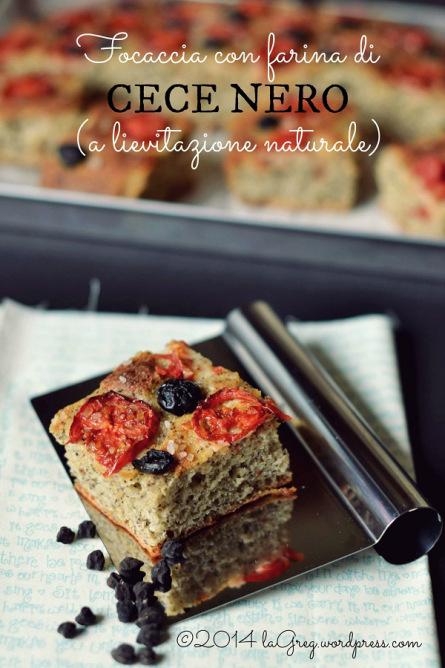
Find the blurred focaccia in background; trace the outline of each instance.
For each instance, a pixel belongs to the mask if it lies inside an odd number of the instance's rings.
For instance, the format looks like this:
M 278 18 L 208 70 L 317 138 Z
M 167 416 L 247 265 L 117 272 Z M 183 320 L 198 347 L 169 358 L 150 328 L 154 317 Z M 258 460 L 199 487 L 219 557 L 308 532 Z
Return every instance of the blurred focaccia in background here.
M 414 234 L 429 234 L 433 236 L 445 236 L 445 137 L 441 140 L 408 145 L 393 145 L 386 147 L 378 158 L 377 167 L 377 177 L 383 207 L 398 223 L 404 231 Z
M 26 166 L 41 166 L 43 160 L 55 151 L 66 132 L 74 132 L 81 118 L 80 110 L 83 88 L 78 78 L 71 76 L 30 73 L 17 76 L 0 75 L 0 162 Z
M 190 123 L 186 117 L 173 120 L 162 114 L 116 113 L 96 103 L 84 109 L 84 129 L 81 135 L 81 148 L 78 147 L 76 133 L 70 132 L 62 138 L 56 150 L 42 162 L 41 183 L 46 187 L 119 196 L 164 199 L 176 198 L 185 193 L 192 187 L 194 174 L 190 166 L 190 161 L 186 153 L 118 151 L 113 147 L 113 134 L 123 139 L 128 147 L 134 141 L 139 143 L 157 141 L 165 127 L 174 125 L 177 138 L 186 141 L 190 134 Z M 96 151 L 88 148 L 96 144 L 104 150 Z
M 16 24 L 0 37 L 0 69 L 2 81 L 31 73 L 43 78 L 62 76 L 63 95 L 47 96 L 39 113 L 40 101 L 24 98 L 2 105 L 0 160 L 4 163 L 44 166 L 44 185 L 143 197 L 163 197 L 168 174 L 158 182 L 151 178 L 152 186 L 139 185 L 145 178 L 116 179 L 112 154 L 107 155 L 112 167 L 105 169 L 109 177 L 83 178 L 80 168 L 63 178 L 59 172 L 48 177 L 47 151 L 52 149 L 55 161 L 60 153 L 59 131 L 69 136 L 71 122 L 84 113 L 84 96 L 99 94 L 106 109 L 106 91 L 116 83 L 153 82 L 164 88 L 176 81 L 190 85 L 207 79 L 217 86 L 220 113 L 185 113 L 175 115 L 175 121 L 188 116 L 191 132 L 216 131 L 228 135 L 231 131 L 232 81 L 244 87 L 252 82 L 267 83 L 265 60 L 268 34 L 274 33 L 274 56 L 280 51 L 287 55 L 293 49 L 312 62 L 276 62 L 274 82 L 294 86 L 298 82 L 310 82 L 320 91 L 334 82 L 348 89 L 351 109 L 360 128 L 374 118 L 380 126 L 386 142 L 407 143 L 425 140 L 441 140 L 445 135 L 445 41 L 425 28 L 319 8 L 311 9 L 290 3 L 241 0 L 231 3 L 138 1 L 134 0 L 55 13 L 36 21 Z M 260 153 L 255 159 L 247 155 L 240 185 L 234 179 L 234 160 L 229 156 L 225 170 L 232 193 L 249 203 L 276 204 L 293 209 L 344 209 L 356 203 L 357 168 L 362 182 L 367 160 L 344 159 L 338 155 L 338 185 L 326 180 L 328 174 L 334 178 L 331 158 L 327 154 L 311 160 L 303 152 L 290 160 L 297 176 L 280 179 L 284 170 L 274 158 Z M 190 54 L 197 51 L 209 57 L 204 64 L 190 62 L 174 64 L 119 62 L 119 53 L 143 53 Z M 176 198 L 188 190 L 189 176 L 180 154 L 163 162 L 177 172 L 174 194 Z M 235 60 L 218 65 L 214 61 L 214 53 L 226 54 L 241 51 L 262 56 L 260 62 Z M 353 57 L 365 36 L 367 47 L 379 58 L 377 63 L 355 63 Z M 245 183 L 245 172 L 257 175 L 261 164 L 260 178 L 268 190 L 273 183 L 274 195 L 261 198 L 255 183 Z M 118 33 L 127 33 L 127 37 L 117 42 L 119 49 L 108 59 L 112 37 Z M 418 231 L 428 234 L 442 234 L 439 226 L 419 223 Z M 53 132 L 47 140 L 44 115 L 52 117 Z M 246 105 L 246 114 L 255 129 L 262 121 L 260 109 L 254 122 Z M 304 125 L 306 113 L 291 116 L 295 126 Z M 331 62 L 310 60 L 316 53 L 325 53 Z M 349 56 L 346 62 L 338 63 L 331 57 L 338 53 Z M 287 194 L 291 183 L 300 192 Z M 93 61 L 109 60 L 99 65 L 89 62 L 86 55 Z M 179 180 L 183 172 L 186 183 L 183 188 Z M 72 94 L 68 91 L 74 87 L 83 94 Z M 203 169 L 198 178 L 205 180 L 207 175 Z M 11 122 L 17 111 L 19 123 Z M 153 126 L 147 121 L 147 134 Z
M 357 155 L 350 151 L 342 152 L 325 150 L 317 151 L 304 151 L 311 144 L 319 145 L 321 137 L 332 147 L 337 142 L 347 145 L 350 125 L 354 118 L 353 112 L 346 110 L 338 114 L 308 112 L 301 116 L 301 131 L 297 133 L 293 131 L 300 123 L 298 116 L 292 113 L 242 114 L 232 123 L 232 138 L 244 141 L 248 139 L 258 144 L 258 150 L 251 153 L 229 153 L 225 160 L 225 167 L 229 186 L 232 192 L 241 199 L 251 204 L 266 205 L 302 210 L 347 210 L 357 201 L 360 184 L 360 167 Z M 300 149 L 294 152 L 274 150 L 287 147 L 291 148 L 298 143 Z M 267 146 L 273 146 L 272 150 L 267 150 Z

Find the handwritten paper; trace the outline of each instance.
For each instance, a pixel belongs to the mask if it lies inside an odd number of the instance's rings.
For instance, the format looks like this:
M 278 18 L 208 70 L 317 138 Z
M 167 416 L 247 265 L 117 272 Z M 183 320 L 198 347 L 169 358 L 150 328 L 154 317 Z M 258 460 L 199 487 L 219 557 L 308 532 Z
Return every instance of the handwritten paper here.
M 135 643 L 136 627 L 119 623 L 114 612 L 114 594 L 105 584 L 107 572 L 91 572 L 84 567 L 87 553 L 102 546 L 99 539 L 77 541 L 71 545 L 55 543 L 56 530 L 63 524 L 74 528 L 87 516 L 30 405 L 29 398 L 102 372 L 141 349 L 159 349 L 171 337 L 195 341 L 219 334 L 222 323 L 209 320 L 33 310 L 8 301 L 0 308 L 0 483 L 2 506 L 0 517 L 0 667 L 79 668 L 116 666 L 109 651 L 120 642 Z M 299 665 L 416 668 L 439 666 L 431 590 L 426 557 L 406 566 L 392 566 L 370 551 L 235 604 L 172 627 L 169 642 L 158 648 L 167 666 L 202 667 Z M 328 323 L 292 323 L 291 329 L 297 331 L 348 390 L 361 409 L 406 460 L 410 454 L 389 319 L 380 315 Z M 59 623 L 73 619 L 83 605 L 88 605 L 103 618 L 97 626 L 87 628 L 79 637 L 67 641 L 55 632 Z M 358 648 L 353 659 L 353 642 L 357 640 L 396 642 L 416 641 L 415 647 Z M 207 637 L 221 647 L 178 646 L 191 637 L 202 645 Z M 333 640 L 347 641 L 351 632 L 350 647 L 334 646 Z

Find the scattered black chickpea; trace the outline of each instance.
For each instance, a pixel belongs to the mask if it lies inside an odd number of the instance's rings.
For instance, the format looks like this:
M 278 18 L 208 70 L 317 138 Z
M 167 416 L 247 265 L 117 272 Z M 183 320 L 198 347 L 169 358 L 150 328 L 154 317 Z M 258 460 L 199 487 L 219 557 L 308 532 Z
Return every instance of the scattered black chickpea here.
M 124 582 L 123 578 L 117 573 L 116 572 L 112 572 L 108 577 L 106 581 L 107 586 L 108 586 L 113 589 L 115 589 L 118 584 Z
M 227 40 L 222 37 L 218 37 L 216 36 L 214 37 L 209 37 L 204 40 L 204 48 L 209 49 L 215 49 L 222 48 L 227 45 Z
M 183 543 L 178 540 L 170 540 L 165 542 L 161 550 L 161 556 L 166 560 L 169 565 L 179 564 L 184 562 L 185 558 L 183 552 Z
M 88 569 L 93 570 L 102 571 L 104 567 L 105 563 L 105 558 L 101 550 L 95 550 L 90 553 L 87 557 L 86 565 Z
M 143 665 L 152 665 L 156 664 L 158 660 L 158 656 L 155 652 L 151 647 L 145 647 L 139 651 L 137 657 L 139 662 Z
M 127 556 L 120 562 L 119 567 L 119 573 L 132 571 L 139 570 L 143 566 L 144 562 L 136 558 Z
M 165 611 L 162 605 L 158 600 L 156 603 L 145 607 L 139 611 L 139 615 L 135 625 L 141 627 L 151 623 L 160 625 L 164 624 L 166 620 L 166 616 Z
M 57 533 L 56 540 L 56 541 L 65 544 L 69 544 L 73 543 L 75 537 L 75 533 L 69 528 L 65 526 L 61 526 Z
M 150 647 L 156 646 L 162 642 L 162 631 L 160 627 L 156 625 L 149 624 L 141 627 L 136 639 L 137 643 Z
M 163 557 L 151 570 L 152 582 L 144 582 L 145 573 L 140 569 L 145 563 L 133 557 L 126 557 L 120 562 L 118 572 L 111 572 L 105 583 L 115 591 L 117 616 L 120 621 L 126 623 L 135 622 L 140 629 L 135 642 L 145 646 L 136 653 L 133 645 L 122 643 L 111 651 L 111 656 L 117 662 L 128 666 L 138 662 L 143 665 L 153 665 L 158 662 L 159 656 L 154 652 L 153 647 L 162 643 L 166 637 L 165 629 L 166 617 L 164 606 L 156 597 L 156 590 L 166 592 L 172 587 L 170 565 L 184 561 L 183 546 L 180 541 L 171 540 L 164 544 L 161 553 Z M 65 638 L 70 639 L 79 634 L 82 628 L 96 624 L 98 620 L 92 609 L 84 605 L 75 618 L 75 622 L 69 621 L 61 623 L 56 631 Z M 101 550 L 95 550 L 87 555 L 86 565 L 89 570 L 103 570 L 105 565 L 105 556 Z M 93 538 L 96 534 L 96 528 L 93 522 L 86 520 L 79 524 L 77 538 Z M 57 533 L 57 542 L 72 543 L 76 535 L 70 528 L 62 526 Z
M 116 662 L 126 665 L 130 665 L 136 662 L 136 655 L 133 646 L 125 643 L 123 643 L 111 651 L 111 655 Z
M 131 587 L 128 583 L 124 581 L 125 582 L 118 583 L 114 590 L 116 599 L 119 601 L 128 603 L 133 601 L 135 596 L 133 591 Z
M 89 520 L 85 520 L 80 523 L 78 528 L 77 535 L 77 539 L 90 538 L 94 538 L 96 535 L 96 528 L 93 522 Z
M 137 610 L 135 604 L 131 602 L 118 601 L 116 607 L 118 618 L 120 622 L 127 623 L 131 623 L 136 621 L 137 617 Z
M 164 559 L 161 559 L 158 563 L 153 566 L 151 573 L 151 578 L 154 585 L 155 589 L 161 592 L 167 592 L 171 589 L 172 581 L 170 569 L 168 562 Z
M 93 625 L 98 621 L 96 616 L 89 607 L 82 607 L 80 613 L 75 617 L 75 621 L 80 625 L 85 626 Z
M 142 581 L 136 583 L 133 587 L 133 592 L 135 596 L 136 601 L 149 600 L 154 598 L 154 591 L 155 591 L 153 583 L 149 582 Z
M 64 622 L 59 625 L 56 631 L 64 637 L 64 638 L 69 639 L 74 638 L 77 633 L 77 628 L 75 622 L 67 621 L 69 622 Z
M 137 559 L 131 557 L 127 557 L 121 561 L 119 565 L 119 574 L 124 581 L 130 585 L 134 585 L 138 582 L 142 581 L 145 576 L 144 572 L 140 570 L 143 562 Z

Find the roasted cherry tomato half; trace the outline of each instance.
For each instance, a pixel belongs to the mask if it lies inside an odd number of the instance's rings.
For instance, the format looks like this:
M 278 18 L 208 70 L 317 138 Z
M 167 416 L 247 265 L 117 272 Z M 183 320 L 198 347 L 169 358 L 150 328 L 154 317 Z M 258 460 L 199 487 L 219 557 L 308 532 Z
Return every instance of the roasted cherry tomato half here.
M 183 366 L 179 357 L 175 354 L 154 354 L 152 356 L 155 373 L 161 378 L 174 378 L 178 379 L 183 377 Z
M 104 394 L 91 397 L 78 411 L 71 426 L 69 442 L 74 443 L 83 441 L 88 449 L 105 469 L 105 477 L 117 472 L 124 466 L 136 458 L 141 451 L 149 446 L 157 432 L 159 424 L 159 417 L 147 403 L 139 400 L 131 400 L 111 391 Z
M 190 355 L 190 349 L 185 341 L 179 340 L 171 343 L 169 347 L 173 355 L 176 355 L 179 359 L 182 365 L 183 377 L 187 380 L 191 380 L 194 376 L 193 361 Z
M 281 412 L 271 399 L 262 399 L 255 396 L 246 390 L 238 388 L 224 388 L 216 392 L 201 403 L 193 414 L 192 423 L 194 430 L 201 438 L 211 441 L 224 441 L 230 443 L 240 440 L 255 430 L 266 421 L 274 416 L 282 420 L 289 419 L 285 414 Z

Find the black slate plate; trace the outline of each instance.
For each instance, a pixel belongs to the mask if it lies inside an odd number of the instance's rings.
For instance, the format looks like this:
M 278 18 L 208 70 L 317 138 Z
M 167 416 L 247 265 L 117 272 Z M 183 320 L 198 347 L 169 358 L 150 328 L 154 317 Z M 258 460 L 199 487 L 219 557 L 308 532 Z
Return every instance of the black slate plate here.
M 214 597 L 190 609 L 175 620 L 183 619 L 235 601 L 240 598 L 260 591 L 364 550 L 372 544 L 371 540 L 354 520 L 341 501 L 330 488 L 317 467 L 297 438 L 286 425 L 282 425 L 280 434 L 284 445 L 289 450 L 294 483 L 299 490 L 293 505 L 292 517 L 287 526 L 288 536 L 288 545 L 292 550 L 301 554 L 301 560 L 292 560 L 288 568 L 278 576 L 264 581 L 248 582 L 238 588 L 227 588 Z M 49 425 L 53 416 L 60 408 L 81 398 L 96 388 L 102 377 L 96 377 L 33 399 L 32 404 L 50 439 L 65 469 L 69 475 L 64 456 L 64 448 L 58 444 L 48 432 Z M 215 365 L 223 365 L 240 372 L 241 376 L 249 380 L 248 374 L 230 351 L 221 336 L 193 346 L 197 350 L 210 358 Z M 205 541 L 205 530 L 201 535 Z

